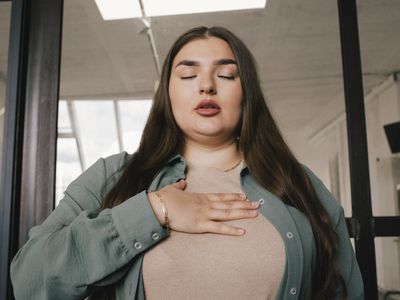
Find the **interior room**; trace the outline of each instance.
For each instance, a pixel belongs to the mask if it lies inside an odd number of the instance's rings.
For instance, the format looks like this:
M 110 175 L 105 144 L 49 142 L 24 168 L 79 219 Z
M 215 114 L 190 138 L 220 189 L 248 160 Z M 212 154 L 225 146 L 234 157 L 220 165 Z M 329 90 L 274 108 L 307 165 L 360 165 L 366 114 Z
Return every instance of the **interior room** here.
M 351 183 L 339 19 L 337 1 L 303 1 L 281 0 L 247 1 L 250 7 L 228 7 L 226 3 L 217 9 L 214 1 L 202 1 L 205 7 L 189 7 L 182 1 L 166 6 L 163 1 L 142 0 L 132 6 L 110 15 L 102 0 L 64 0 L 63 14 L 58 111 L 57 151 L 54 205 L 57 206 L 67 186 L 78 176 L 100 158 L 124 151 L 134 153 L 137 149 L 159 79 L 161 68 L 168 50 L 178 35 L 195 26 L 223 26 L 237 34 L 251 50 L 257 62 L 261 85 L 268 104 L 286 141 L 300 162 L 313 170 L 343 207 L 347 218 L 352 216 Z M 357 11 L 368 148 L 368 156 L 372 210 L 374 216 L 400 216 L 400 152 L 391 149 L 384 126 L 400 122 L 400 2 L 395 0 L 363 0 L 357 1 Z M 400 299 L 400 237 L 376 237 L 375 241 L 377 281 L 380 299 Z M 0 1 L 0 151 L 5 146 L 4 122 L 7 111 L 5 104 L 7 82 L 12 1 Z

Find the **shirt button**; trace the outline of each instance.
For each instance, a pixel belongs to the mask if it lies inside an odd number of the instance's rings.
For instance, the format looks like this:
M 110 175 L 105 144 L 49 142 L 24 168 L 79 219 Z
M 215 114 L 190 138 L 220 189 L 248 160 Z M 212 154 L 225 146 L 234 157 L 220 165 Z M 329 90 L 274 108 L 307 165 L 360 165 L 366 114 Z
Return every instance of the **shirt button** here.
M 292 239 L 293 237 L 293 233 L 291 232 L 287 232 L 286 234 L 287 238 Z
M 291 288 L 290 290 L 290 294 L 295 295 L 297 294 L 297 289 L 295 288 Z
M 136 242 L 134 245 L 135 248 L 139 250 L 140 249 L 142 248 L 142 244 L 140 242 Z
M 156 232 L 152 234 L 153 241 L 154 240 L 158 240 L 160 237 L 160 235 Z
M 265 200 L 261 198 L 262 199 L 258 199 L 260 200 L 258 201 L 260 205 L 263 205 L 265 201 Z

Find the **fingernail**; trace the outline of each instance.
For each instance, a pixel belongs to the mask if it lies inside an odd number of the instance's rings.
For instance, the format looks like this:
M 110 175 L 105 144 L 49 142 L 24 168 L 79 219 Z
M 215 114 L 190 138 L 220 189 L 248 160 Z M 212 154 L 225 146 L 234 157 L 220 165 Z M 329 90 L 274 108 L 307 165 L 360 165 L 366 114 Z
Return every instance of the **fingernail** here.
M 248 197 L 244 194 L 240 194 L 240 196 L 242 199 L 246 199 Z
M 252 206 L 257 207 L 259 204 L 259 202 L 252 202 L 251 204 Z
M 240 234 L 244 234 L 245 232 L 245 230 L 243 229 L 237 229 L 237 232 Z

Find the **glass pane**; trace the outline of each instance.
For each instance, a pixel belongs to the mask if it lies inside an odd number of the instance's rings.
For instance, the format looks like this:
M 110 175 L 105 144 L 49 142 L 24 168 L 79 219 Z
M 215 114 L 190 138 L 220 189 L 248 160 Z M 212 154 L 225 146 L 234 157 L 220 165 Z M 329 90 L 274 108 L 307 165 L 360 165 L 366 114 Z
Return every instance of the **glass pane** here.
M 106 157 L 124 150 L 132 154 L 137 148 L 152 100 L 141 99 L 152 99 L 157 74 L 148 38 L 143 29 L 144 24 L 138 19 L 130 19 L 107 22 L 103 20 L 99 11 L 94 1 L 77 2 L 68 0 L 64 5 L 60 92 L 60 99 L 67 99 L 60 102 L 58 131 L 59 129 L 59 138 L 71 137 L 67 142 L 59 143 L 59 151 L 69 152 L 72 146 L 75 154 L 70 158 L 76 168 L 86 169 L 101 157 Z M 62 186 L 57 174 L 57 191 L 62 191 L 76 175 L 63 176 Z
M 261 83 L 271 109 L 289 145 L 300 161 L 312 169 L 322 180 L 344 207 L 347 216 L 351 215 L 349 172 L 341 57 L 337 5 L 336 1 L 329 1 L 320 6 L 310 0 L 298 4 L 288 1 L 272 1 L 267 1 L 266 8 L 155 17 L 151 17 L 151 23 L 138 18 L 104 21 L 98 8 L 93 2 L 87 1 L 80 2 L 70 1 L 65 2 L 63 31 L 61 80 L 60 97 L 69 101 L 83 103 L 87 100 L 85 108 L 77 104 L 75 121 L 78 144 L 85 168 L 102 156 L 125 150 L 131 153 L 135 151 L 147 114 L 140 112 L 137 105 L 144 103 L 142 99 L 152 99 L 155 83 L 158 78 L 157 64 L 161 64 L 172 44 L 178 35 L 190 28 L 204 24 L 213 24 L 226 27 L 238 35 L 250 48 L 258 62 Z M 149 40 L 148 29 L 149 24 L 153 35 Z M 99 100 L 96 105 L 89 105 L 93 99 Z M 113 106 L 112 101 L 118 101 L 118 107 Z
M 68 185 L 81 173 L 82 173 L 82 169 L 78 153 L 77 148 L 76 140 L 72 138 L 59 138 L 57 141 L 57 153 L 56 176 L 56 206 L 63 197 L 63 193 Z
M 399 79 L 400 61 L 400 36 L 395 28 L 400 28 L 400 1 L 384 1 L 378 4 L 373 2 L 359 1 L 357 3 L 363 71 L 364 89 L 364 94 L 366 106 L 366 118 L 369 160 L 373 214 L 379 216 L 390 216 L 399 215 L 400 197 L 400 156 L 399 141 L 400 133 L 400 83 Z M 398 122 L 397 128 L 393 126 L 389 133 L 392 139 L 388 139 L 388 135 L 385 131 L 384 126 Z M 391 149 L 389 142 L 398 140 L 396 149 Z
M 4 127 L 4 117 L 6 112 L 5 103 L 6 92 L 7 74 L 8 49 L 9 43 L 10 20 L 11 16 L 11 2 L 0 2 L 0 170 L 1 170 L 2 162 L 3 141 Z M 2 175 L 0 171 L 0 176 Z
M 150 110 L 152 100 L 138 100 L 106 101 L 102 101 L 60 101 L 59 110 L 58 130 L 59 134 L 57 167 L 63 168 L 57 174 L 56 188 L 57 192 L 57 200 L 70 182 L 78 175 L 96 161 L 99 157 L 106 157 L 123 150 L 132 153 L 138 147 L 144 126 Z M 71 168 L 67 168 L 67 163 L 71 163 Z M 121 138 L 121 146 L 119 142 L 119 135 Z M 120 126 L 116 126 L 119 119 Z M 118 127 L 122 133 L 118 134 Z M 71 121 L 70 115 L 73 116 Z
M 371 191 L 373 214 L 377 216 L 390 216 L 399 215 L 400 197 L 400 161 L 399 150 L 391 149 L 389 137 L 385 131 L 385 125 L 400 122 L 400 86 L 397 73 L 400 67 L 400 38 L 393 28 L 398 28 L 400 24 L 400 3 L 396 1 L 384 1 L 380 3 L 357 1 L 362 65 L 363 65 L 364 94 L 366 106 L 366 120 L 368 144 L 369 166 L 371 182 Z M 389 237 L 379 238 L 375 238 L 377 268 L 378 287 L 382 300 L 388 291 L 400 291 L 400 237 Z M 399 141 L 400 131 L 394 130 L 390 135 Z M 384 299 L 400 299 L 400 295 L 396 294 Z
M 301 163 L 309 167 L 324 183 L 345 209 L 346 216 L 351 216 L 351 204 L 347 136 L 344 101 L 340 39 L 336 1 L 329 1 L 320 6 L 314 2 L 304 1 L 298 6 L 291 2 L 268 1 L 264 13 L 254 13 L 253 21 L 244 21 L 239 14 L 234 18 L 244 29 L 234 26 L 226 20 L 225 24 L 239 34 L 250 47 L 258 61 L 262 85 L 269 105 L 289 145 Z M 255 26 L 254 30 L 249 28 Z
M 83 154 L 84 170 L 91 165 L 101 157 L 106 157 L 120 151 L 118 142 L 116 122 L 113 101 L 75 101 L 74 103 L 76 119 L 76 133 L 81 142 L 82 156 Z
M 386 237 L 384 238 L 376 238 L 375 241 L 376 253 L 378 286 L 379 292 L 382 297 L 389 291 L 396 291 L 399 293 L 397 295 L 393 295 L 389 298 L 384 299 L 400 299 L 400 237 Z
M 59 102 L 58 115 L 58 129 L 59 133 L 72 133 L 73 130 L 72 129 L 71 125 L 70 118 L 67 105 L 67 101 L 61 101 Z
M 140 100 L 134 101 L 130 100 L 128 101 L 119 101 L 119 108 L 122 127 L 123 137 L 123 147 L 125 151 L 130 152 L 134 152 L 138 148 L 146 120 L 147 120 L 150 109 L 152 102 L 151 100 Z

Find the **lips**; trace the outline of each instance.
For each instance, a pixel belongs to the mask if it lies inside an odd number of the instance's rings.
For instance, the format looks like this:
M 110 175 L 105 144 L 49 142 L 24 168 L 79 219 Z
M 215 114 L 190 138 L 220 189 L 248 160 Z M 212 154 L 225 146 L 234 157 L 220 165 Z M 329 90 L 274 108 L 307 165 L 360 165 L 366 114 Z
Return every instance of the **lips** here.
M 209 116 L 213 116 L 219 113 L 221 109 L 220 108 L 212 99 L 205 99 L 201 101 L 200 101 L 196 107 L 195 108 L 196 113 L 197 113 L 202 116 L 209 117 Z

